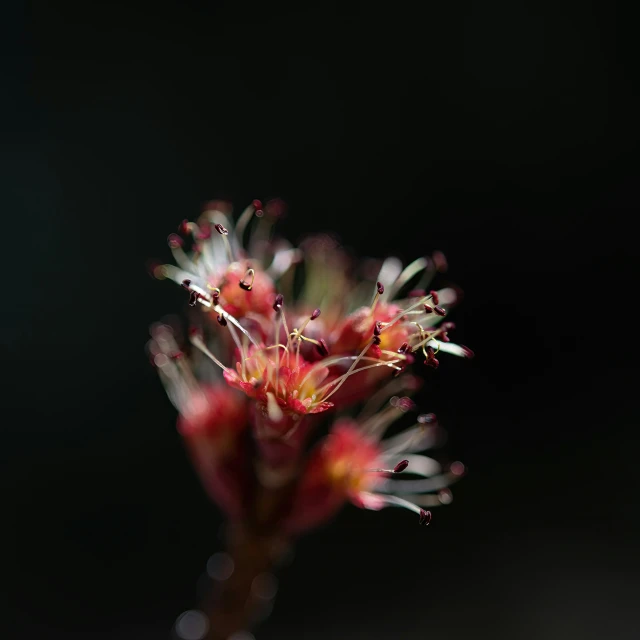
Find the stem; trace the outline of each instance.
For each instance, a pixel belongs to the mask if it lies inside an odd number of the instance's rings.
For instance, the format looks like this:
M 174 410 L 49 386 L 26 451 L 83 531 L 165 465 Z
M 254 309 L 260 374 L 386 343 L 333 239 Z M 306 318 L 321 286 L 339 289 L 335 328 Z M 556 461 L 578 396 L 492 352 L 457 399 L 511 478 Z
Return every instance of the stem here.
M 279 516 L 289 503 L 292 485 L 270 489 L 258 486 L 251 517 L 248 521 L 233 526 L 228 543 L 228 551 L 234 562 L 234 570 L 231 576 L 213 592 L 204 607 L 209 619 L 210 627 L 206 640 L 227 640 L 233 633 L 248 629 L 253 626 L 264 602 L 252 592 L 252 585 L 257 576 L 272 569 L 278 562 L 288 542 L 278 530 Z

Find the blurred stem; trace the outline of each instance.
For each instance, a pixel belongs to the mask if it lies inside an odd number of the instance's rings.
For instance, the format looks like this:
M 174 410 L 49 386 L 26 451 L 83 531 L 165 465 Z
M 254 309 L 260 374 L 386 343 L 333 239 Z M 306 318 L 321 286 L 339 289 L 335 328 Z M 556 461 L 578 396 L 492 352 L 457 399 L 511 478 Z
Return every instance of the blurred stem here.
M 291 485 L 276 488 L 257 487 L 252 517 L 245 522 L 233 526 L 230 531 L 227 551 L 234 561 L 234 571 L 228 579 L 220 584 L 218 589 L 213 593 L 205 610 L 209 617 L 210 629 L 206 640 L 227 640 L 233 633 L 251 628 L 265 603 L 252 590 L 255 578 L 265 572 L 270 571 L 279 560 L 287 545 L 287 540 L 278 530 L 278 525 L 282 511 L 288 505 L 291 493 Z

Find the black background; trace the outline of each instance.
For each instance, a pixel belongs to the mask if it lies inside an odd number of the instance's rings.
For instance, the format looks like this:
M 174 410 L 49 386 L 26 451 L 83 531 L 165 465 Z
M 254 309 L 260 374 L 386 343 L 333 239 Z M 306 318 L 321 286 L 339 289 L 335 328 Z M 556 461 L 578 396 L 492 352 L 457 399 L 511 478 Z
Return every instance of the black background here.
M 149 278 L 144 267 L 149 258 L 170 259 L 165 239 L 183 217 L 196 218 L 203 201 L 230 197 L 239 209 L 255 197 L 281 196 L 291 209 L 279 230 L 295 241 L 303 232 L 331 230 L 362 255 L 413 257 L 441 248 L 450 260 L 449 276 L 465 289 L 465 302 L 455 313 L 458 339 L 477 351 L 473 362 L 442 357 L 439 372 L 428 374 L 423 408 L 437 412 L 450 434 L 447 453 L 466 462 L 470 474 L 455 488 L 453 505 L 435 512 L 432 527 L 421 529 L 407 513 L 345 510 L 333 525 L 300 541 L 294 561 L 283 573 L 275 610 L 257 638 L 637 638 L 639 582 L 635 386 L 633 224 L 640 205 L 636 68 L 632 65 L 635 22 L 618 7 L 567 0 L 553 3 L 492 1 L 479 3 L 406 3 L 347 5 L 224 2 L 11 4 L 4 37 L 3 200 L 6 292 L 3 299 L 3 519 L 2 570 L 6 591 L 2 638 L 166 639 L 177 614 L 196 605 L 196 587 L 208 556 L 219 549 L 219 516 L 199 487 L 174 428 L 175 415 L 143 352 L 149 323 L 185 307 L 184 291 Z

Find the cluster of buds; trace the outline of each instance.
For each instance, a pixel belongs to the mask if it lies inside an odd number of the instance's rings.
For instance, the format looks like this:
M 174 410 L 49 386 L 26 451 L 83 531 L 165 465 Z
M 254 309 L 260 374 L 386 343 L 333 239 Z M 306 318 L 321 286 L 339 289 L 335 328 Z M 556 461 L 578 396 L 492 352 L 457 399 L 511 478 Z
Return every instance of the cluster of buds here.
M 176 263 L 154 267 L 154 276 L 174 280 L 188 292 L 193 319 L 185 346 L 176 329 L 166 324 L 154 325 L 148 351 L 179 414 L 178 425 L 205 489 L 232 521 L 246 522 L 256 518 L 265 490 L 287 489 L 270 517 L 286 535 L 297 535 L 328 520 L 347 502 L 375 511 L 391 505 L 415 512 L 421 525 L 431 521 L 429 508 L 452 501 L 448 486 L 465 472 L 459 461 L 445 467 L 423 453 L 440 443 L 440 430 L 434 414 L 421 414 L 410 397 L 421 385 L 409 366 L 437 368 L 441 352 L 471 358 L 471 350 L 449 340 L 455 324 L 444 319 L 458 298 L 455 288 L 431 288 L 433 279 L 447 267 L 442 254 L 419 258 L 404 268 L 397 258 L 384 259 L 371 273 L 359 274 L 337 242 L 329 236 L 313 236 L 297 247 L 273 235 L 273 224 L 285 209 L 280 201 L 252 202 L 233 225 L 225 202 L 211 202 L 196 222 L 183 221 L 168 241 Z M 395 424 L 400 418 L 412 423 L 403 431 Z

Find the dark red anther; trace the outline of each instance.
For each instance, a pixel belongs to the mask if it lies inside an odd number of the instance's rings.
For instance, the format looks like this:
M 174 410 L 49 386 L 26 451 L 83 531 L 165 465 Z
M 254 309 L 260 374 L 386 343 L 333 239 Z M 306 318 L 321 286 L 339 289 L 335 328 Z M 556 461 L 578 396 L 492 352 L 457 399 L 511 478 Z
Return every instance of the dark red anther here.
M 423 306 L 425 313 L 429 314 L 433 312 L 433 306 L 432 308 L 429 304 L 425 303 Z
M 429 358 L 424 360 L 424 364 L 429 367 L 436 369 L 439 367 L 439 361 L 435 357 L 431 357 Z
M 470 359 L 474 357 L 475 353 L 469 348 L 463 345 L 460 345 L 460 346 L 464 353 L 465 357 L 469 358 Z
M 437 292 L 433 290 L 432 289 L 429 293 L 434 304 L 437 305 L 439 304 L 439 297 Z
M 419 516 L 419 524 L 424 526 L 428 526 L 431 522 L 432 516 L 431 512 L 423 509 L 420 509 Z
M 381 344 L 381 339 L 378 335 L 374 335 L 373 338 L 373 343 L 374 345 L 378 345 Z
M 183 239 L 178 235 L 173 233 L 168 236 L 168 244 L 171 249 L 176 249 L 182 247 L 184 243 Z
M 316 308 L 313 312 L 310 317 L 310 320 L 314 320 L 318 318 L 321 314 L 321 310 L 318 308 Z
M 252 289 L 252 285 L 248 283 L 243 280 L 240 280 L 239 283 L 239 287 L 244 290 L 247 291 L 251 291 Z
M 405 412 L 415 409 L 415 404 L 410 398 L 405 396 L 398 399 L 395 406 L 399 409 Z
M 411 298 L 421 298 L 425 296 L 426 294 L 425 290 L 421 289 L 414 289 L 408 293 L 408 297 Z
M 422 414 L 422 415 L 418 416 L 417 420 L 419 424 L 433 425 L 437 423 L 437 418 L 436 414 L 432 413 Z
M 411 350 L 410 349 L 409 346 L 407 342 L 405 342 L 397 349 L 398 353 L 406 353 Z
M 405 459 L 405 460 L 400 461 L 399 463 L 395 465 L 394 470 L 393 468 L 394 473 L 400 473 L 405 470 L 408 466 L 409 465 L 409 461 Z
M 191 285 L 191 281 L 190 279 L 186 279 L 182 281 L 181 286 L 186 289 L 189 290 Z
M 374 334 L 375 336 L 379 336 L 382 330 L 382 325 L 381 321 L 376 321 L 374 327 Z
M 273 306 L 274 311 L 278 312 L 281 311 L 284 300 L 284 298 L 282 294 L 277 294 Z
M 262 202 L 258 199 L 254 199 L 252 202 L 252 207 L 253 205 L 254 209 L 258 210 L 262 209 Z
M 179 224 L 178 228 L 178 232 L 182 234 L 183 235 L 187 235 L 189 232 L 189 222 L 186 218 Z
M 219 234 L 222 235 L 228 235 L 228 231 L 222 224 L 218 223 L 217 222 L 214 226 L 214 227 Z
M 434 309 L 435 313 L 440 316 L 445 316 L 446 314 L 446 312 L 443 308 L 439 306 L 435 306 Z
M 384 286 L 382 283 L 378 281 L 376 284 L 377 288 L 377 292 L 380 296 L 381 295 L 384 293 Z
M 325 341 L 324 339 L 320 339 L 316 345 L 316 349 L 318 352 L 322 357 L 326 357 L 329 355 L 329 351 Z
M 197 292 L 193 291 L 190 294 L 189 302 L 189 306 L 194 307 L 195 307 L 197 303 L 199 298 L 199 294 Z
M 218 316 L 217 314 L 217 321 L 220 325 L 224 327 L 227 326 L 227 321 L 225 317 L 223 315 L 219 314 Z

